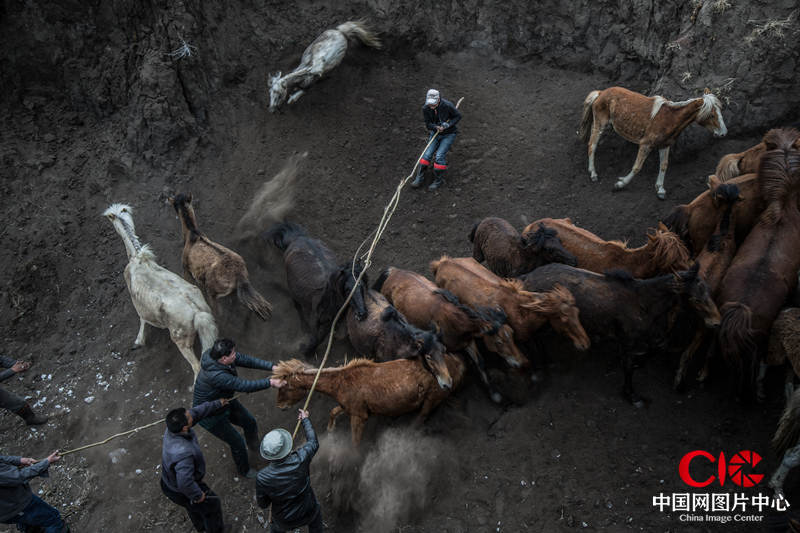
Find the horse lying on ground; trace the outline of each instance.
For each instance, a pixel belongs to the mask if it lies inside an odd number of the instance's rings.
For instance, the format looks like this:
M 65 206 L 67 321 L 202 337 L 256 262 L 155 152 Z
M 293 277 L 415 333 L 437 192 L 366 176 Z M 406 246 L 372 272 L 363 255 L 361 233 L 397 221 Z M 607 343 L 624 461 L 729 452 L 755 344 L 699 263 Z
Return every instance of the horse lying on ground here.
M 247 267 L 242 257 L 237 253 L 211 240 L 204 234 L 199 231 L 192 205 L 192 195 L 179 194 L 169 200 L 181 220 L 184 244 L 182 255 L 182 262 L 185 280 L 194 279 L 206 296 L 209 304 L 216 314 L 218 310 L 216 300 L 226 296 L 236 290 L 239 301 L 264 321 L 271 316 L 272 306 L 250 283 Z
M 447 389 L 452 387 L 452 381 L 445 360 L 445 347 L 434 332 L 422 330 L 408 323 L 404 317 L 386 299 L 381 293 L 373 290 L 367 290 L 364 299 L 367 316 L 363 320 L 356 319 L 354 306 L 349 307 L 347 315 L 347 325 L 348 335 L 355 350 L 363 356 L 383 361 L 405 358 L 420 358 L 426 368 L 437 380 L 441 387 Z
M 217 336 L 217 327 L 210 309 L 199 289 L 179 276 L 157 264 L 154 254 L 148 245 L 141 245 L 135 231 L 131 207 L 123 204 L 113 204 L 102 214 L 109 219 L 124 243 L 129 261 L 125 268 L 124 277 L 134 306 L 140 318 L 140 328 L 134 343 L 134 349 L 145 346 L 145 325 L 168 329 L 172 340 L 191 367 L 196 377 L 200 370 L 200 363 L 193 350 L 194 337 L 199 334 L 203 351 L 211 348 Z
M 309 236 L 301 225 L 285 222 L 276 225 L 262 235 L 265 241 L 272 244 L 283 253 L 288 288 L 300 316 L 301 322 L 308 331 L 310 338 L 307 344 L 300 348 L 306 357 L 311 356 L 330 328 L 336 314 L 354 285 L 357 276 L 349 263 L 339 264 L 333 252 L 322 242 Z M 354 307 L 356 319 L 363 320 L 368 315 L 364 303 L 364 286 L 362 282 L 349 303 Z
M 577 267 L 599 273 L 612 269 L 620 268 L 628 271 L 635 277 L 642 279 L 688 268 L 689 254 L 686 248 L 679 238 L 662 224 L 648 233 L 646 245 L 636 248 L 628 248 L 625 243 L 618 241 L 606 241 L 594 234 L 573 224 L 570 219 L 555 219 L 545 218 L 528 225 L 523 231 L 523 236 L 531 234 L 539 224 L 544 224 L 555 231 L 563 247 L 577 259 Z
M 350 416 L 352 441 L 355 446 L 360 443 L 365 423 L 371 414 L 390 416 L 398 416 L 419 410 L 416 423 L 421 423 L 433 409 L 449 396 L 450 391 L 440 387 L 437 381 L 418 359 L 402 359 L 381 363 L 363 359 L 356 359 L 343 366 L 322 370 L 315 390 L 331 397 L 339 404 L 331 410 L 328 427 L 329 432 L 334 428 L 336 419 L 342 412 Z M 280 363 L 273 368 L 273 377 L 287 381 L 286 385 L 278 389 L 277 406 L 283 410 L 304 399 L 314 380 L 317 370 L 295 359 Z M 453 384 L 452 391 L 462 383 L 465 372 L 464 362 L 459 356 L 447 353 L 445 359 Z
M 641 169 L 650 151 L 656 147 L 659 151 L 660 164 L 656 187 L 657 197 L 663 200 L 666 194 L 664 182 L 670 148 L 682 131 L 693 122 L 697 122 L 718 137 L 726 135 L 727 131 L 722 115 L 720 100 L 708 91 L 701 97 L 678 102 L 672 102 L 660 96 L 648 97 L 621 87 L 613 87 L 600 91 L 591 91 L 584 101 L 581 125 L 578 133 L 583 142 L 588 142 L 589 170 L 592 181 L 597 181 L 597 173 L 595 169 L 594 156 L 601 134 L 609 123 L 618 134 L 627 140 L 640 145 L 633 168 L 628 175 L 618 178 L 613 190 L 622 190 Z
M 348 45 L 348 39 L 354 37 L 366 45 L 375 48 L 381 48 L 381 43 L 377 36 L 366 27 L 363 21 L 348 21 L 332 29 L 326 30 L 309 45 L 303 53 L 300 64 L 291 72 L 284 76 L 280 72 L 269 76 L 269 111 L 273 112 L 285 103 L 291 104 L 298 100 L 309 87 L 340 64 L 346 52 Z
M 679 314 L 693 311 L 703 319 L 707 327 L 714 327 L 719 324 L 720 316 L 706 284 L 697 276 L 697 268 L 644 280 L 639 280 L 620 270 L 609 272 L 604 275 L 559 264 L 551 264 L 539 268 L 521 277 L 524 288 L 531 291 L 545 291 L 561 286 L 570 291 L 580 312 L 581 322 L 594 343 L 610 342 L 617 348 L 624 372 L 623 396 L 637 407 L 644 405 L 644 400 L 633 390 L 632 377 L 636 356 L 665 348 Z
M 708 181 L 708 190 L 702 193 L 689 203 L 676 206 L 664 220 L 664 225 L 681 238 L 693 256 L 700 254 L 713 234 L 724 209 L 714 198 L 713 191 L 722 183 L 713 174 Z M 756 174 L 747 174 L 730 179 L 727 183 L 736 185 L 739 190 L 739 200 L 733 208 L 732 217 L 736 221 L 734 231 L 736 243 L 741 244 L 747 236 L 764 207 Z
M 449 352 L 466 352 L 474 364 L 493 401 L 498 402 L 502 401 L 502 397 L 492 384 L 485 369 L 485 364 L 476 343 L 476 339 L 482 339 L 488 350 L 498 354 L 513 368 L 527 367 L 528 362 L 513 340 L 513 331 L 506 321 L 506 316 L 501 310 L 490 307 L 479 307 L 475 309 L 462 305 L 454 295 L 440 289 L 425 277 L 410 271 L 388 266 L 381 274 L 375 285 L 375 289 L 380 291 L 410 322 L 418 327 L 425 327 L 433 323 L 441 332 L 442 340 Z
M 501 277 L 513 277 L 530 271 L 539 266 L 554 262 L 576 265 L 576 258 L 562 247 L 555 231 L 540 224 L 539 229 L 522 237 L 505 219 L 494 217 L 487 217 L 473 227 L 468 238 L 473 244 L 473 258 L 480 263 L 485 260 L 489 270 Z

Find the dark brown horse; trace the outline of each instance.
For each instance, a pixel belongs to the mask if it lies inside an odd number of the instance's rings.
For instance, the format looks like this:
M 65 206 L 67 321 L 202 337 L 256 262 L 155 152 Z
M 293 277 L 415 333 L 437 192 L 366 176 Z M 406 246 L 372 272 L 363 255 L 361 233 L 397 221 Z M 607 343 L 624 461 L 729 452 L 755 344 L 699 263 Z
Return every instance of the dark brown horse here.
M 609 344 L 617 349 L 624 371 L 623 393 L 626 399 L 638 407 L 645 403 L 634 391 L 632 381 L 635 357 L 656 350 L 661 350 L 665 348 L 678 318 L 681 313 L 696 312 L 709 328 L 719 324 L 720 317 L 707 286 L 697 275 L 697 268 L 644 280 L 635 279 L 626 272 L 617 270 L 604 275 L 559 264 L 551 264 L 539 268 L 521 277 L 525 289 L 532 291 L 548 291 L 560 285 L 571 292 L 580 311 L 581 322 L 592 340 L 592 344 Z
M 473 258 L 480 263 L 485 260 L 489 270 L 501 277 L 513 277 L 530 271 L 537 267 L 554 262 L 576 265 L 576 258 L 562 247 L 555 231 L 541 224 L 538 230 L 523 237 L 504 219 L 496 217 L 487 217 L 473 227 L 468 238 L 473 244 Z
M 456 297 L 447 291 L 442 290 L 425 277 L 410 271 L 388 266 L 380 275 L 375 286 L 412 324 L 423 327 L 433 323 L 440 329 L 443 341 L 449 352 L 466 352 L 474 363 L 482 381 L 487 388 L 493 401 L 499 402 L 503 399 L 493 386 L 485 370 L 485 365 L 476 343 L 476 339 L 482 339 L 488 350 L 498 354 L 512 367 L 519 368 L 528 365 L 528 361 L 514 342 L 512 329 L 506 322 L 506 316 L 502 310 L 491 307 L 479 307 L 474 309 L 460 303 Z
M 452 388 L 452 380 L 445 362 L 445 347 L 434 332 L 422 330 L 408 323 L 401 313 L 389 303 L 383 295 L 373 290 L 367 290 L 364 299 L 367 316 L 360 320 L 356 317 L 355 307 L 350 306 L 347 315 L 347 325 L 348 335 L 355 350 L 363 356 L 381 361 L 386 361 L 401 358 L 421 358 L 423 364 L 436 378 L 441 388 Z
M 417 423 L 421 423 L 430 412 L 449 396 L 450 390 L 442 389 L 429 371 L 425 369 L 419 359 L 401 359 L 380 363 L 365 359 L 356 359 L 341 367 L 325 369 L 321 372 L 315 390 L 332 398 L 339 404 L 330 411 L 328 431 L 334 429 L 336 417 L 343 413 L 350 415 L 352 442 L 356 446 L 360 443 L 365 423 L 370 415 L 398 416 L 418 410 Z M 286 409 L 304 399 L 314 380 L 317 370 L 298 360 L 283 361 L 273 368 L 273 377 L 287 381 L 286 385 L 278 389 L 277 404 L 279 408 Z M 445 358 L 449 372 L 453 380 L 453 390 L 461 384 L 465 371 L 465 364 L 459 356 L 448 353 Z
M 275 225 L 261 236 L 283 252 L 288 288 L 300 316 L 301 322 L 307 329 L 310 337 L 308 343 L 300 349 L 306 357 L 311 356 L 328 331 L 337 312 L 344 302 L 355 281 L 352 267 L 349 263 L 341 264 L 337 261 L 335 254 L 322 242 L 309 236 L 303 227 L 293 223 L 286 222 Z M 351 301 L 357 317 L 363 320 L 367 315 L 363 299 L 364 284 L 360 284 Z

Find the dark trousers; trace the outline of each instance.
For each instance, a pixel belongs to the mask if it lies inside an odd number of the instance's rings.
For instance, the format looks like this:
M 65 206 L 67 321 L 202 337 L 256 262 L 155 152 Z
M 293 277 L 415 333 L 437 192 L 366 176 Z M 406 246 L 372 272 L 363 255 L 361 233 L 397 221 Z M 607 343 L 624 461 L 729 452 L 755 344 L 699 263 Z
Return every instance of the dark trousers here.
M 233 400 L 229 404 L 227 409 L 221 414 L 203 419 L 198 424 L 230 446 L 232 457 L 240 475 L 244 475 L 249 471 L 250 467 L 245 439 L 253 446 L 255 451 L 259 444 L 257 422 L 245 407 L 237 400 Z M 245 438 L 235 429 L 233 425 L 241 427 L 244 432 Z
M 16 414 L 23 408 L 26 402 L 24 398 L 16 394 L 6 390 L 0 387 L 0 407 L 8 410 Z
M 202 503 L 194 504 L 183 494 L 173 491 L 164 484 L 163 480 L 160 481 L 161 488 L 163 493 L 174 503 L 185 508 L 194 527 L 197 531 L 209 533 L 223 533 L 224 528 L 223 517 L 221 506 L 221 502 L 218 496 L 203 482 L 198 483 L 200 487 L 206 494 L 206 498 Z
M 318 512 L 317 512 L 315 517 L 307 524 L 309 533 L 322 533 L 324 529 L 321 508 L 318 508 Z M 271 526 L 271 533 L 286 533 L 287 530 L 280 528 L 273 519 Z M 293 530 L 298 528 L 287 528 Z
M 58 511 L 34 494 L 33 499 L 24 509 L 22 513 L 4 522 L 6 524 L 16 524 L 19 531 L 34 531 L 34 527 L 37 526 L 44 529 L 44 533 L 63 533 L 67 528 Z

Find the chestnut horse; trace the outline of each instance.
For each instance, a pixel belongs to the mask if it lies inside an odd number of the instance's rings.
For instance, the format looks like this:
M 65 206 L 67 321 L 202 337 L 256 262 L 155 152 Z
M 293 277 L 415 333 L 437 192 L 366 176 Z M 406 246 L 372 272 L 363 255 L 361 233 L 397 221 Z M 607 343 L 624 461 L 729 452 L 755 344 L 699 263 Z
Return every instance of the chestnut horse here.
M 530 271 L 539 266 L 554 262 L 576 265 L 576 258 L 563 248 L 555 231 L 541 224 L 537 231 L 522 237 L 513 226 L 504 219 L 496 217 L 487 217 L 473 227 L 468 238 L 473 244 L 473 258 L 480 263 L 485 260 L 489 270 L 501 277 L 513 277 Z
M 349 38 L 355 37 L 365 45 L 375 48 L 381 48 L 381 43 L 377 36 L 368 29 L 363 21 L 348 21 L 341 24 L 334 29 L 328 29 L 315 39 L 305 50 L 302 55 L 300 64 L 289 74 L 282 76 L 280 72 L 269 76 L 269 111 L 273 112 L 285 103 L 291 104 L 298 100 L 311 85 L 327 74 L 340 64 L 347 50 Z
M 757 172 L 760 159 L 767 147 L 763 141 L 758 144 L 740 153 L 727 154 L 720 159 L 715 171 L 715 175 L 720 181 L 724 182 L 741 175 L 755 173 Z
M 540 224 L 544 224 L 555 231 L 565 249 L 577 258 L 577 267 L 599 273 L 612 269 L 619 268 L 629 271 L 636 278 L 646 278 L 688 268 L 689 254 L 685 246 L 678 237 L 662 224 L 648 233 L 646 245 L 636 248 L 628 248 L 625 243 L 618 241 L 606 241 L 594 234 L 573 224 L 570 219 L 557 219 L 545 218 L 528 225 L 523 231 L 523 235 L 528 235 Z
M 356 316 L 355 308 L 351 306 L 347 314 L 347 330 L 351 343 L 357 352 L 366 357 L 375 358 L 379 361 L 386 361 L 401 358 L 421 358 L 423 364 L 436 378 L 441 388 L 451 388 L 452 382 L 444 359 L 445 347 L 434 332 L 422 330 L 408 323 L 404 317 L 377 291 L 367 290 L 364 295 L 364 304 L 368 315 L 360 321 Z
M 331 410 L 328 427 L 329 432 L 334 428 L 336 419 L 342 412 L 350 416 L 352 441 L 356 447 L 360 443 L 365 423 L 371 414 L 390 416 L 398 416 L 419 410 L 416 423 L 421 423 L 433 409 L 449 396 L 450 390 L 441 389 L 437 381 L 418 359 L 401 359 L 380 363 L 365 359 L 355 359 L 344 366 L 322 369 L 315 390 L 331 397 L 339 404 Z M 295 359 L 278 363 L 273 369 L 273 377 L 287 381 L 286 385 L 278 389 L 277 406 L 284 410 L 304 399 L 317 374 L 317 369 Z M 444 358 L 453 381 L 453 390 L 461 384 L 465 371 L 464 362 L 459 356 L 447 353 Z
M 695 312 L 709 328 L 719 325 L 720 316 L 706 284 L 697 275 L 697 268 L 640 281 L 621 270 L 600 274 L 560 264 L 549 264 L 521 277 L 524 288 L 531 291 L 544 291 L 559 287 L 570 290 L 580 311 L 581 322 L 595 344 L 608 343 L 616 349 L 622 363 L 624 374 L 623 396 L 639 408 L 644 405 L 644 400 L 633 391 L 632 378 L 636 356 L 665 348 L 679 316 L 688 312 Z
M 591 91 L 584 101 L 579 135 L 584 142 L 588 142 L 589 170 L 592 181 L 596 181 L 598 176 L 595 169 L 594 156 L 601 134 L 609 123 L 618 134 L 627 140 L 640 145 L 633 168 L 628 175 L 618 178 L 613 190 L 622 190 L 641 169 L 652 148 L 659 149 L 660 164 L 658 177 L 655 185 L 658 198 L 664 200 L 666 193 L 664 182 L 670 148 L 683 130 L 693 122 L 697 122 L 718 137 L 726 135 L 727 131 L 722 115 L 720 100 L 707 90 L 702 97 L 678 102 L 672 102 L 660 96 L 648 97 L 621 87 L 613 87 L 600 91 Z
M 528 361 L 514 342 L 512 329 L 506 322 L 507 318 L 502 310 L 491 307 L 479 307 L 474 309 L 460 303 L 456 297 L 447 291 L 442 290 L 425 277 L 410 271 L 388 266 L 380 275 L 375 286 L 411 323 L 419 327 L 424 327 L 433 324 L 441 330 L 442 339 L 449 352 L 466 352 L 474 364 L 493 401 L 498 402 L 502 401 L 502 397 L 492 384 L 485 370 L 485 364 L 476 343 L 479 338 L 483 340 L 488 350 L 498 354 L 513 368 L 528 366 Z
M 217 299 L 224 297 L 236 290 L 239 301 L 265 322 L 271 315 L 272 305 L 250 284 L 248 271 L 243 258 L 237 253 L 211 240 L 198 229 L 196 218 L 192 204 L 192 195 L 179 194 L 169 199 L 181 221 L 184 244 L 182 255 L 184 278 L 188 280 L 193 279 L 205 294 L 211 309 L 217 314 Z
M 508 317 L 508 322 L 514 331 L 514 338 L 521 343 L 528 343 L 538 329 L 548 324 L 558 333 L 572 341 L 577 350 L 588 350 L 590 341 L 579 320 L 579 311 L 569 290 L 559 285 L 544 293 L 524 291 L 521 281 L 514 279 L 502 279 L 487 270 L 472 258 L 452 258 L 445 256 L 429 264 L 438 285 L 454 293 L 461 301 L 472 306 L 498 306 L 503 309 Z

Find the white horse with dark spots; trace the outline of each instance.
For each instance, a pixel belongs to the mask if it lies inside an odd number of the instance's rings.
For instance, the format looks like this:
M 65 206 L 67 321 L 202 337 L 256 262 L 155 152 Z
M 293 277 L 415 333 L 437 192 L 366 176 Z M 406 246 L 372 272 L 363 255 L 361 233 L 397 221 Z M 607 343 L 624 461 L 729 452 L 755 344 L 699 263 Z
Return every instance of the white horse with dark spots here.
M 356 38 L 366 45 L 375 48 L 380 48 L 381 44 L 376 34 L 370 31 L 363 21 L 347 21 L 333 29 L 329 29 L 324 32 L 307 47 L 303 53 L 300 64 L 291 72 L 284 76 L 279 72 L 270 76 L 268 81 L 270 102 L 268 111 L 273 112 L 285 103 L 292 104 L 300 98 L 309 87 L 340 64 L 347 50 L 349 38 Z
M 612 87 L 601 91 L 593 91 L 584 99 L 582 120 L 578 134 L 584 142 L 588 142 L 589 170 L 592 181 L 597 181 L 598 176 L 595 169 L 594 156 L 601 134 L 609 123 L 620 136 L 639 145 L 637 157 L 630 173 L 617 179 L 613 190 L 622 190 L 641 169 L 651 150 L 656 147 L 659 151 L 660 163 L 658 178 L 655 185 L 658 198 L 664 200 L 666 193 L 664 182 L 670 148 L 683 130 L 693 122 L 697 122 L 718 137 L 726 135 L 727 131 L 722 115 L 720 100 L 708 91 L 701 97 L 678 102 L 672 102 L 660 96 L 648 97 L 621 87 Z
M 155 256 L 149 246 L 141 244 L 136 234 L 130 206 L 123 204 L 113 204 L 102 215 L 108 218 L 123 241 L 128 255 L 128 263 L 123 274 L 134 306 L 140 318 L 140 328 L 134 343 L 134 350 L 145 345 L 145 324 L 160 328 L 168 329 L 172 340 L 190 365 L 196 377 L 200 370 L 200 363 L 193 350 L 195 335 L 199 335 L 203 351 L 209 349 L 216 339 L 218 330 L 210 309 L 199 288 L 157 264 Z

